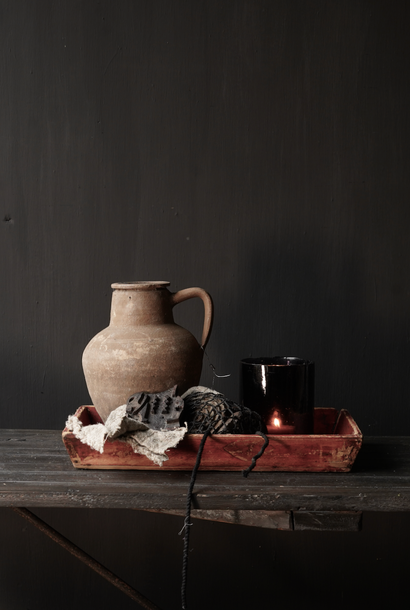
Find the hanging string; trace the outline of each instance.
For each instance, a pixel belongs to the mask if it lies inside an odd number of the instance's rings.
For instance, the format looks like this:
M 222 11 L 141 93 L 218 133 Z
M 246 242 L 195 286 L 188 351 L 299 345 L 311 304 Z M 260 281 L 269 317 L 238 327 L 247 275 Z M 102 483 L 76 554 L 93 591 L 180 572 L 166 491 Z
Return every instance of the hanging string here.
M 186 602 L 186 588 L 187 578 L 188 558 L 188 554 L 190 531 L 192 525 L 191 521 L 191 506 L 193 490 L 195 483 L 197 472 L 199 468 L 204 447 L 207 438 L 211 432 L 211 427 L 206 431 L 203 435 L 199 448 L 195 464 L 191 475 L 191 479 L 187 497 L 186 514 L 183 527 L 179 533 L 180 536 L 184 532 L 183 560 L 182 569 L 182 583 L 181 588 L 182 610 L 186 610 L 187 607 Z
M 211 361 L 204 347 L 202 345 L 201 348 L 203 351 L 208 361 L 208 364 L 212 371 L 212 390 L 214 387 L 215 378 L 227 378 L 231 376 L 231 374 L 219 375 L 216 373 L 216 369 L 212 362 Z
M 187 610 L 186 596 L 189 542 L 191 524 L 191 508 L 193 491 L 206 440 L 210 434 L 217 434 L 223 432 L 249 434 L 257 434 L 263 438 L 264 442 L 261 449 L 252 459 L 250 466 L 241 473 L 246 478 L 255 467 L 258 459 L 262 456 L 269 443 L 267 436 L 260 429 L 262 423 L 259 415 L 226 399 L 222 394 L 215 394 L 214 392 L 201 390 L 189 394 L 185 399 L 185 405 L 190 413 L 188 428 L 189 433 L 203 434 L 199 447 L 194 467 L 192 471 L 189 488 L 187 494 L 185 519 L 178 535 L 184 535 L 181 594 L 182 610 Z

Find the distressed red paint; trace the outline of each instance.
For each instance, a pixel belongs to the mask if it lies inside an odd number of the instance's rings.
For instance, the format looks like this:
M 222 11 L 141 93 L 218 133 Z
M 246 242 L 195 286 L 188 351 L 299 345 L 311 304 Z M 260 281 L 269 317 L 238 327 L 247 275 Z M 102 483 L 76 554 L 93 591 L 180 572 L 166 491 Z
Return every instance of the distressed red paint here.
M 362 433 L 348 411 L 344 409 L 339 412 L 332 408 L 316 408 L 314 412 L 314 435 L 269 435 L 269 445 L 253 471 L 328 472 L 349 472 L 362 444 Z M 61 435 L 73 465 L 77 468 L 96 469 L 172 470 L 192 470 L 202 435 L 187 435 L 177 447 L 168 451 L 169 459 L 160 468 L 144 456 L 134 453 L 129 445 L 118 440 L 112 442 L 106 441 L 103 455 L 92 449 L 74 437 L 66 428 Z M 211 471 L 241 471 L 249 465 L 253 456 L 260 450 L 263 440 L 257 435 L 211 435 L 207 440 L 203 454 L 200 469 Z M 75 413 L 84 426 L 102 422 L 94 406 L 82 406 Z

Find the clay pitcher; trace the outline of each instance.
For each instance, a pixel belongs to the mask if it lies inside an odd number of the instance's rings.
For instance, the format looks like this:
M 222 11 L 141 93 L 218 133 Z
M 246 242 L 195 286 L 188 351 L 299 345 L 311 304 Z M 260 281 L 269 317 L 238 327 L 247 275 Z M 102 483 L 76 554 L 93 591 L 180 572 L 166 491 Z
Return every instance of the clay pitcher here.
M 90 341 L 83 353 L 83 368 L 89 393 L 100 416 L 104 422 L 112 410 L 125 403 L 131 395 L 137 392 L 160 392 L 177 385 L 177 392 L 180 396 L 189 388 L 199 383 L 202 368 L 203 350 L 208 341 L 212 326 L 213 308 L 210 295 L 199 287 L 189 288 L 173 293 L 168 290 L 169 282 L 161 281 L 136 281 L 132 282 L 111 284 L 113 289 L 110 324 Z M 204 304 L 205 312 L 201 346 L 189 331 L 175 324 L 172 311 L 174 306 L 181 302 L 194 297 L 200 297 Z

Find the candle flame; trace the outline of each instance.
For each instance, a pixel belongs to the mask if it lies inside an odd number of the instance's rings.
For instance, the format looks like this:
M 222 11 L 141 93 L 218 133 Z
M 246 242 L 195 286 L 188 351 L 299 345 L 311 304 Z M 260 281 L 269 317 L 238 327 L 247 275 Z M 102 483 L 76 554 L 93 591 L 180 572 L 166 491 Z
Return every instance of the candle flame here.
M 273 421 L 273 425 L 276 427 L 280 427 L 280 422 L 279 418 L 274 418 Z

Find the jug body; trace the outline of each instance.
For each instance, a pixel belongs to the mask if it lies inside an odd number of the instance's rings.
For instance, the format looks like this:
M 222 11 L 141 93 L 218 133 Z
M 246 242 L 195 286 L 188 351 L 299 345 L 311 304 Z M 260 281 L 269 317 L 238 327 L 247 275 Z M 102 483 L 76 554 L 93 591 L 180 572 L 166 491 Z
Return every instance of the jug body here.
M 192 288 L 173 293 L 168 291 L 169 282 L 130 282 L 112 284 L 113 291 L 109 326 L 97 334 L 86 347 L 83 354 L 83 368 L 88 389 L 94 405 L 104 422 L 112 410 L 125 403 L 131 395 L 137 392 L 161 392 L 177 384 L 177 393 L 182 394 L 190 387 L 198 384 L 202 370 L 203 348 L 209 337 L 212 321 L 212 302 L 208 294 L 200 288 Z M 172 310 L 177 303 L 196 296 L 200 297 L 205 303 L 205 321 L 201 347 L 191 333 L 174 322 Z

